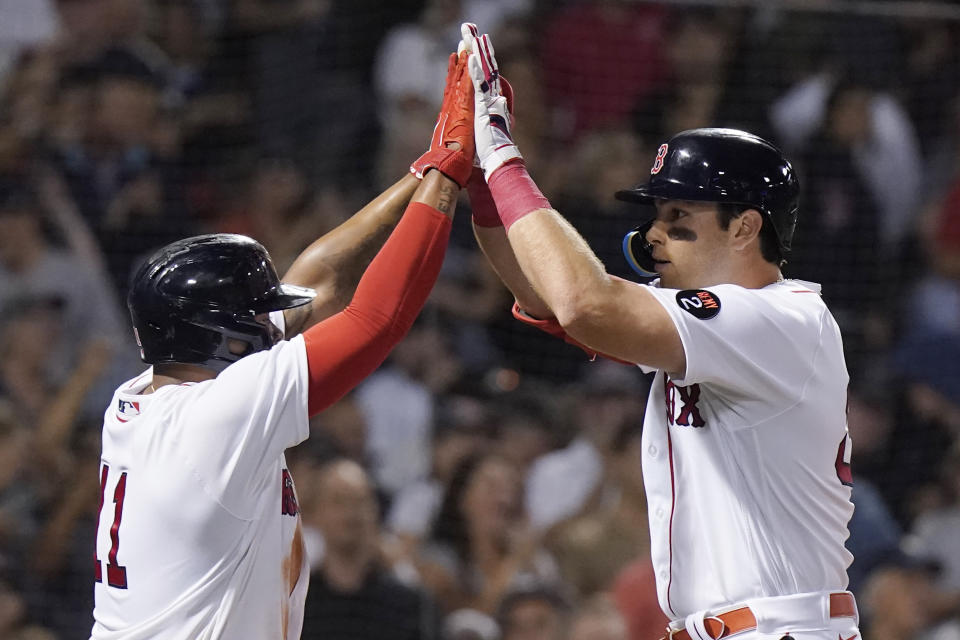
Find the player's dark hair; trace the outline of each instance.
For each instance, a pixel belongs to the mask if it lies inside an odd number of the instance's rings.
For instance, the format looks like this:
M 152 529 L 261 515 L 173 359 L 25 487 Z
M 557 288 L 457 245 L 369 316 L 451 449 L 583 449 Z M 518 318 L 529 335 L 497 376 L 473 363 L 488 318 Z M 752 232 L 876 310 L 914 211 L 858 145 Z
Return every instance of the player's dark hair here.
M 762 224 L 759 236 L 761 253 L 762 257 L 767 261 L 781 267 L 787 262 L 781 253 L 775 231 L 767 216 L 761 212 Z M 755 208 L 737 203 L 717 203 L 718 219 L 721 229 L 725 230 L 729 228 L 730 222 L 741 215 L 748 209 Z

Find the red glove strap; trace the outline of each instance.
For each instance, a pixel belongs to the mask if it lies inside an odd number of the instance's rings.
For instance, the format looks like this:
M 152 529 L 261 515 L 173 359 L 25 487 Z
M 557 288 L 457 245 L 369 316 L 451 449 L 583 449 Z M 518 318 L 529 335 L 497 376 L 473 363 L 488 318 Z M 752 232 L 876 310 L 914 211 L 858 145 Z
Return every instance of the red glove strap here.
M 461 188 L 465 186 L 470 177 L 472 168 L 472 157 L 468 157 L 460 150 L 440 148 L 438 149 L 430 149 L 414 162 L 411 166 L 411 172 L 422 176 L 431 168 L 435 168 L 444 175 L 457 183 Z
M 515 301 L 512 310 L 513 316 L 522 322 L 563 340 L 569 344 L 579 348 L 583 351 L 593 360 L 598 356 L 618 363 L 632 365 L 633 363 L 596 351 L 584 345 L 567 334 L 565 330 L 555 318 L 545 319 L 534 318 L 526 314 Z
M 522 161 L 512 161 L 505 164 L 492 173 L 488 181 L 489 188 L 504 226 L 507 232 L 516 221 L 535 210 L 552 208 L 549 202 L 529 175 Z
M 474 167 L 470 180 L 467 184 L 467 188 L 474 224 L 479 227 L 492 228 L 503 226 L 489 187 L 486 182 L 482 170 L 478 167 Z

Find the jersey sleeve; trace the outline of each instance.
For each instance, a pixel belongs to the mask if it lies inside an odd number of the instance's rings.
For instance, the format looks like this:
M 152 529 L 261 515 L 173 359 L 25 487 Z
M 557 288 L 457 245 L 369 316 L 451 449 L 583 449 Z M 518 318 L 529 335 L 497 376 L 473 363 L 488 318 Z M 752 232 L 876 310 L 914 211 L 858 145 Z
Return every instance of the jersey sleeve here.
M 792 293 L 748 289 L 733 285 L 721 285 L 705 290 L 685 290 L 665 289 L 647 285 L 648 290 L 668 312 L 680 336 L 686 357 L 686 370 L 681 378 L 670 373 L 671 381 L 678 385 L 706 384 L 724 389 L 732 400 L 747 402 L 752 398 L 773 407 L 788 408 L 800 400 L 813 374 L 822 345 L 827 311 L 824 305 L 801 300 L 795 302 L 783 296 L 798 295 L 816 296 L 814 292 Z
M 181 414 L 174 423 L 181 426 L 181 445 L 190 466 L 208 492 L 237 517 L 248 518 L 255 512 L 256 505 L 250 503 L 251 496 L 258 496 L 261 483 L 280 481 L 273 473 L 278 460 L 284 450 L 305 440 L 309 434 L 307 407 L 307 362 L 303 338 L 299 335 L 288 341 L 282 341 L 269 350 L 251 354 L 230 365 L 214 379 L 199 384 L 191 391 L 189 401 L 178 407 Z

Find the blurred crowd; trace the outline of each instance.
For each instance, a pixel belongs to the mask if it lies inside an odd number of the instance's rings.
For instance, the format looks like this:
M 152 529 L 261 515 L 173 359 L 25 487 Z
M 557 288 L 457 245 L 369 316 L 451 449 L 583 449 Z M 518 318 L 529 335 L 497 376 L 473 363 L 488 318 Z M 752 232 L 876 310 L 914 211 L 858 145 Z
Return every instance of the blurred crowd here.
M 636 212 L 611 194 L 643 180 L 658 145 L 678 130 L 733 125 L 775 140 L 795 162 L 803 188 L 800 221 L 786 276 L 817 281 L 843 330 L 850 377 L 848 418 L 854 449 L 851 588 L 858 597 L 864 635 L 872 640 L 960 639 L 960 7 L 953 19 L 865 12 L 787 11 L 768 3 L 703 6 L 617 0 L 0 0 L 0 639 L 87 639 L 91 623 L 100 423 L 111 390 L 142 369 L 123 302 L 129 274 L 152 248 L 195 233 L 219 231 L 249 234 L 267 246 L 281 274 L 299 251 L 399 177 L 426 146 L 438 106 L 447 57 L 466 18 L 492 34 L 503 73 L 516 88 L 516 136 L 531 171 L 553 204 L 581 231 L 613 274 L 632 278 L 620 253 L 622 235 L 634 226 Z M 511 319 L 509 297 L 476 249 L 464 200 L 440 281 L 417 325 L 377 373 L 311 424 L 312 438 L 287 454 L 300 498 L 312 571 L 304 639 L 542 640 L 655 640 L 664 629 L 651 570 L 639 443 L 648 380 L 637 369 L 597 360 Z

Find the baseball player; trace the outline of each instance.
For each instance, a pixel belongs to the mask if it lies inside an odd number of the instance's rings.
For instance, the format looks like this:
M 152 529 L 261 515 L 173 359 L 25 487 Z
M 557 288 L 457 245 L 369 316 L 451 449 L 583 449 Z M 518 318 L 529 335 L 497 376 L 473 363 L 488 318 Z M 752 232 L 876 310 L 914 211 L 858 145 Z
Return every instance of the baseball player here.
M 292 640 L 300 636 L 308 573 L 295 488 L 284 459 L 284 450 L 308 438 L 308 418 L 330 405 L 376 368 L 410 328 L 438 274 L 447 243 L 456 196 L 470 175 L 474 156 L 472 113 L 474 97 L 464 54 L 451 56 L 444 99 L 429 150 L 410 167 L 413 173 L 333 233 L 318 240 L 299 257 L 281 283 L 263 246 L 244 236 L 214 234 L 175 242 L 156 253 L 136 273 L 128 301 L 143 360 L 153 368 L 118 388 L 105 414 L 100 472 L 101 506 L 97 531 L 93 640 L 128 640 Z M 332 272 L 331 264 L 347 269 L 362 263 L 364 250 L 404 199 L 410 199 L 402 218 L 361 278 L 348 307 L 332 315 L 343 275 Z
M 611 277 L 571 225 L 552 209 L 528 174 L 510 135 L 510 116 L 489 38 L 464 24 L 463 39 L 470 50 L 469 69 L 474 82 L 477 153 L 492 197 L 474 204 L 475 231 L 482 248 L 516 298 L 516 317 L 584 347 L 656 373 L 648 401 L 643 433 L 643 473 L 648 500 L 652 553 L 660 605 L 671 621 L 666 637 L 683 640 L 715 638 L 856 640 L 859 636 L 856 603 L 848 591 L 846 569 L 853 558 L 844 547 L 850 515 L 850 446 L 845 417 L 847 374 L 838 327 L 813 283 L 783 279 L 780 268 L 790 248 L 798 211 L 798 183 L 791 165 L 772 144 L 746 132 L 726 129 L 701 129 L 681 132 L 659 147 L 647 183 L 616 193 L 618 199 L 652 206 L 623 243 L 628 260 L 645 275 L 657 277 L 646 286 Z

